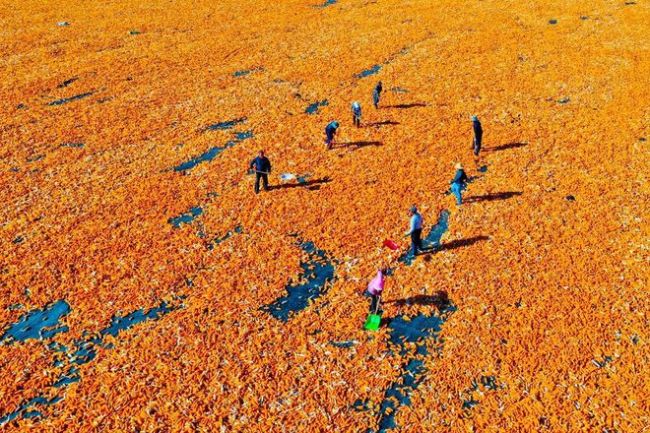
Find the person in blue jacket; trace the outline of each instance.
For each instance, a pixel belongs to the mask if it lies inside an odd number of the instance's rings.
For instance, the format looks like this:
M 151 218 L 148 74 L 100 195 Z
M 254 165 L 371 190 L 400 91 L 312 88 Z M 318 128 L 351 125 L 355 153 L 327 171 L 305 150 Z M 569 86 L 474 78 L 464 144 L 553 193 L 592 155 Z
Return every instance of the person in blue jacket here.
M 411 240 L 411 252 L 412 256 L 416 256 L 416 255 L 423 250 L 421 236 L 423 224 L 423 219 L 415 205 L 413 205 L 409 210 L 410 221 L 409 226 L 409 230 L 405 234 L 405 236 L 410 236 Z
M 474 135 L 473 144 L 473 151 L 475 156 L 478 157 L 481 149 L 482 143 L 482 137 L 483 133 L 482 126 L 477 116 L 475 115 L 471 117 Z
M 451 191 L 456 198 L 457 204 L 460 205 L 462 204 L 462 192 L 466 187 L 467 183 L 469 179 L 464 170 L 461 163 L 457 163 L 455 167 L 456 169 L 455 177 L 451 182 Z
M 360 127 L 361 125 L 361 117 L 362 113 L 361 106 L 357 101 L 352 102 L 353 123 L 356 127 Z
M 383 88 L 382 82 L 380 81 L 379 81 L 376 86 L 373 92 L 373 102 L 376 109 L 378 109 L 381 95 Z
M 336 121 L 332 121 L 325 127 L 326 140 L 325 140 L 327 147 L 328 150 L 332 148 L 335 136 L 339 127 L 339 123 Z
M 254 189 L 256 194 L 259 193 L 260 187 L 260 180 L 262 180 L 265 192 L 269 190 L 268 183 L 268 176 L 271 171 L 271 164 L 269 160 L 265 155 L 263 150 L 260 150 L 258 156 L 250 163 L 249 169 L 255 170 L 256 178 L 255 185 Z

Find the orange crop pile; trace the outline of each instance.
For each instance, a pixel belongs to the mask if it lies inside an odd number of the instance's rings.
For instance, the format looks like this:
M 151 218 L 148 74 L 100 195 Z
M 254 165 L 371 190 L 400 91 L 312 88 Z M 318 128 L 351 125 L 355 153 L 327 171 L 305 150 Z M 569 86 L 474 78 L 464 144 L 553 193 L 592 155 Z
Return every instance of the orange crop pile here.
M 74 432 L 376 432 L 387 389 L 400 380 L 417 344 L 428 349 L 409 404 L 392 409 L 398 432 L 594 431 L 639 432 L 650 428 L 649 270 L 650 6 L 646 1 L 415 1 L 411 0 L 147 1 L 64 2 L 27 0 L 1 3 L 0 230 L 0 337 L 28 314 L 63 299 L 71 309 L 57 321 L 64 328 L 53 336 L 0 342 L 0 417 L 5 431 Z M 405 344 L 408 354 L 392 345 L 390 326 L 373 333 L 363 330 L 369 301 L 360 294 L 379 268 L 398 256 L 381 246 L 384 239 L 394 239 L 406 250 L 407 209 L 417 203 L 429 231 L 445 208 L 451 215 L 438 252 L 418 257 L 411 266 L 395 262 L 384 293 L 384 318 L 439 314 L 434 302 L 417 302 L 445 292 L 456 311 L 446 316 L 437 339 Z M 300 241 L 310 241 L 334 263 L 334 278 L 307 307 L 281 322 L 262 308 L 310 278 Z M 271 190 L 255 196 L 247 165 L 262 147 L 272 161 Z M 446 191 L 458 160 L 473 178 L 460 208 Z M 484 151 L 475 163 L 471 148 L 473 113 L 483 121 Z M 323 129 L 333 119 L 341 123 L 335 149 L 325 150 Z M 361 101 L 364 127 L 353 128 L 350 103 Z M 371 91 L 379 79 L 385 86 L 379 110 L 372 108 Z M 111 334 L 112 327 L 139 311 L 143 319 Z M 284 172 L 304 177 L 307 185 L 279 179 Z M 76 378 L 64 386 L 53 386 L 65 374 Z M 153 311 L 165 300 L 172 311 Z M 311 115 L 305 109 L 326 99 Z M 191 169 L 174 169 L 194 160 Z

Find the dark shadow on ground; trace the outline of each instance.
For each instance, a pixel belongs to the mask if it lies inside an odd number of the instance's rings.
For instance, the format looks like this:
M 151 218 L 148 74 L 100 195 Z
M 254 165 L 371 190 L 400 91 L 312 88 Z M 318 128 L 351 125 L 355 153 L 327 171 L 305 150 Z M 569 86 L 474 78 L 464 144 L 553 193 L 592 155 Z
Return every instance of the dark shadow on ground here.
M 517 148 L 524 147 L 528 145 L 528 143 L 522 142 L 510 142 L 512 143 L 508 143 L 494 147 L 490 148 L 485 148 L 484 151 L 487 152 L 494 152 L 511 149 Z
M 273 185 L 269 186 L 269 191 L 284 189 L 300 188 L 303 187 L 310 190 L 316 190 L 320 189 L 320 185 L 328 183 L 332 181 L 328 176 L 324 178 L 316 179 L 310 181 L 299 183 L 294 183 L 277 185 Z
M 433 295 L 418 295 L 407 298 L 391 301 L 385 302 L 388 304 L 394 304 L 399 307 L 406 306 L 414 305 L 427 306 L 436 306 L 439 310 L 448 307 L 450 303 L 447 292 L 442 290 Z
M 379 141 L 355 141 L 357 142 L 353 142 L 341 143 L 336 146 L 332 147 L 335 148 L 354 147 L 358 148 L 370 146 L 383 146 L 383 143 Z
M 417 256 L 425 256 L 422 258 L 426 261 L 431 260 L 431 255 L 435 254 L 439 252 L 456 249 L 469 246 L 482 241 L 486 241 L 490 239 L 488 236 L 481 235 L 470 238 L 463 239 L 451 241 L 436 247 L 425 249 L 418 253 Z
M 426 107 L 427 105 L 426 103 L 418 102 L 416 103 L 400 104 L 384 106 L 383 108 L 391 108 L 404 109 L 420 107 Z
M 517 191 L 507 191 L 509 192 L 491 193 L 480 196 L 469 197 L 463 200 L 467 203 L 480 202 L 489 201 L 506 200 L 512 198 L 512 197 L 521 196 L 523 192 Z
M 438 249 L 438 251 L 452 250 L 464 247 L 469 246 L 482 241 L 486 241 L 490 239 L 489 236 L 480 235 L 480 236 L 471 237 L 471 238 L 462 239 L 451 241 L 442 245 Z
M 386 120 L 384 121 L 367 123 L 363 126 L 370 127 L 377 127 L 391 125 L 400 125 L 400 122 L 395 121 L 391 120 Z

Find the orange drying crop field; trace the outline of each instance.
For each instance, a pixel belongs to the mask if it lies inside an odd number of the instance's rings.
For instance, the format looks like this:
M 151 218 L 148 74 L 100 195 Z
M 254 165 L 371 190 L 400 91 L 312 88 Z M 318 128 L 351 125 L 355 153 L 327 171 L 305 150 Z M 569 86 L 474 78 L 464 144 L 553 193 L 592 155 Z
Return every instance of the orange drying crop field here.
M 365 432 L 369 431 L 440 432 L 643 432 L 650 428 L 649 269 L 650 7 L 646 1 L 494 1 L 343 0 L 321 5 L 306 0 L 254 1 L 119 1 L 75 2 L 1 1 L 0 243 L 0 416 L 3 431 L 76 432 Z M 391 237 L 406 249 L 407 208 L 416 202 L 429 230 L 443 210 L 449 210 L 448 226 L 437 252 L 416 258 L 411 266 L 395 261 L 383 296 L 386 321 L 425 316 L 444 318 L 436 337 L 395 345 L 388 324 L 373 333 L 362 329 L 369 305 L 361 293 L 378 268 L 394 259 L 381 243 Z M 262 308 L 285 294 L 285 287 L 299 280 L 307 256 L 294 237 L 314 243 L 334 265 L 334 277 L 308 305 L 282 322 Z M 59 302 L 70 308 L 36 338 L 9 338 L 12 325 Z M 273 162 L 272 191 L 255 195 L 246 167 L 261 147 Z M 472 178 L 461 207 L 445 192 L 459 160 Z M 113 333 L 104 330 L 135 311 L 150 312 L 164 302 L 168 309 Z M 481 117 L 485 148 L 477 162 L 471 153 L 471 114 Z M 334 118 L 341 122 L 337 147 L 327 152 L 322 128 Z M 350 103 L 362 102 L 364 128 L 352 127 Z M 218 147 L 221 153 L 186 170 L 173 169 Z M 404 366 L 417 359 L 417 386 L 408 389 Z M 385 85 L 379 110 L 372 108 L 371 92 L 378 79 Z M 407 390 L 409 403 L 397 405 L 390 388 Z M 308 185 L 278 179 L 283 172 L 307 177 Z M 328 100 L 311 115 L 305 111 L 312 103 Z M 442 292 L 454 311 L 439 306 Z

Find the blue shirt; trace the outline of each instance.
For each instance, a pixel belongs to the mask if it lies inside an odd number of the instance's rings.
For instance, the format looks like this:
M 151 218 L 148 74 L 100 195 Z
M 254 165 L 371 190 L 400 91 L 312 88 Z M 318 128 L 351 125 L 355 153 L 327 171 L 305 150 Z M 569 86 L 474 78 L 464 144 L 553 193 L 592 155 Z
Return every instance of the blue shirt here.
M 359 103 L 356 102 L 352 104 L 352 109 L 353 113 L 357 116 L 361 116 L 361 107 Z
M 419 213 L 415 213 L 411 218 L 410 223 L 410 233 L 412 233 L 416 230 L 422 230 L 423 220 Z
M 334 121 L 328 124 L 325 129 L 325 134 L 326 132 L 327 137 L 333 137 L 334 133 L 335 133 L 339 126 L 338 122 Z
M 465 186 L 466 182 L 469 180 L 466 174 L 463 169 L 458 169 L 456 172 L 455 176 L 451 183 L 454 184 L 454 183 L 458 184 L 462 186 Z
M 250 167 L 255 169 L 258 172 L 269 173 L 271 170 L 271 164 L 268 158 L 264 157 L 260 157 L 258 156 L 251 162 Z

